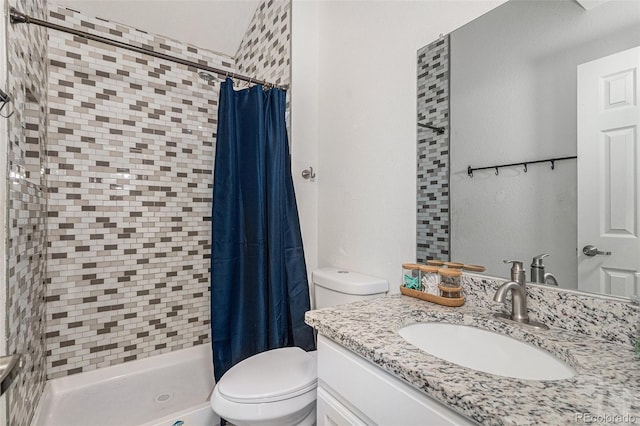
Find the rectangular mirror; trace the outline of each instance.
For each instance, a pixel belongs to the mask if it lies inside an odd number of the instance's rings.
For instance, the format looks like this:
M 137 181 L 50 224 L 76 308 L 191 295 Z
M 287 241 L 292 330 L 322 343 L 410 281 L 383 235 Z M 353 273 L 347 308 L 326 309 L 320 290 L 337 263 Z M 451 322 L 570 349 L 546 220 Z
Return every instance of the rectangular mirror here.
M 638 127 L 640 123 L 638 77 L 640 53 L 635 67 L 626 63 L 596 78 L 588 84 L 578 91 L 579 71 L 595 61 L 616 62 L 617 54 L 640 46 L 640 1 L 605 1 L 588 10 L 575 0 L 536 1 L 532 0 L 510 0 L 492 11 L 418 51 L 418 103 L 417 250 L 420 263 L 433 258 L 486 265 L 488 275 L 508 278 L 509 268 L 501 259 L 516 259 L 524 262 L 529 280 L 533 256 L 549 254 L 543 261 L 547 272 L 553 273 L 560 287 L 623 296 L 638 295 L 640 284 L 640 255 L 623 261 L 620 255 L 634 245 L 640 252 L 638 200 Z M 632 116 L 631 121 L 618 125 L 585 130 L 595 118 L 584 110 L 579 120 L 578 104 L 586 106 L 588 96 L 604 96 L 605 91 L 615 109 Z M 578 207 L 583 198 L 596 197 L 600 202 L 581 212 Z M 590 149 L 606 169 L 580 162 L 588 158 Z M 580 235 L 581 222 L 590 222 L 594 237 Z M 584 255 L 583 248 L 590 245 L 610 254 Z M 599 141 L 585 149 L 588 131 Z M 579 184 L 578 176 L 595 175 L 595 180 Z M 443 135 L 421 125 L 445 127 Z M 596 278 L 598 283 L 586 285 L 588 275 Z M 616 241 L 598 239 L 604 235 L 614 236 Z M 591 110 L 604 109 L 595 102 Z M 468 172 L 469 167 L 486 169 Z

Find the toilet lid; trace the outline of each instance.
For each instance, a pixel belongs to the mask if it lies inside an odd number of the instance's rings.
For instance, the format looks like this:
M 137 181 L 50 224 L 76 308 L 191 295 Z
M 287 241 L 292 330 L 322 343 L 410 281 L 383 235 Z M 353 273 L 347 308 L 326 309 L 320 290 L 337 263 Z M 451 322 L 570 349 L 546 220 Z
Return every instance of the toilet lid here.
M 217 386 L 220 394 L 227 399 L 234 402 L 251 403 L 273 402 L 294 397 L 315 388 L 317 383 L 317 365 L 314 357 L 297 347 L 288 347 L 263 352 L 246 359 L 236 365 L 227 371 L 220 380 Z

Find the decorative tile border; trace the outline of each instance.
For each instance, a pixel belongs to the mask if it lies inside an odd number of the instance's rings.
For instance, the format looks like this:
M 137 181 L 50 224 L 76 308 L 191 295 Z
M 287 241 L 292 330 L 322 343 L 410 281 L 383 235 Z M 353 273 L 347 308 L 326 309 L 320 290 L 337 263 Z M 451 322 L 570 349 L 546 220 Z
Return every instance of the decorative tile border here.
M 417 98 L 417 123 L 426 124 L 445 128 L 445 132 L 441 135 L 432 130 L 417 127 L 417 262 L 424 262 L 429 259 L 449 260 L 450 251 L 449 234 L 449 62 L 449 36 L 447 35 L 419 50 L 417 70 L 418 75 Z

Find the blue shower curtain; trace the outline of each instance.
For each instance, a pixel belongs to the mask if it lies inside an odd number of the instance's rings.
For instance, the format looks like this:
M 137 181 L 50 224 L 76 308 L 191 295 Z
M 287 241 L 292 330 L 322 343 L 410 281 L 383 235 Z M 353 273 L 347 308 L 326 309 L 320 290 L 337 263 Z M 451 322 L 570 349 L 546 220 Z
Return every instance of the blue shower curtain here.
M 231 78 L 221 84 L 220 91 L 214 177 L 212 223 L 211 293 L 211 321 L 215 379 L 219 380 L 225 372 L 235 364 L 252 355 L 271 349 L 288 346 L 297 346 L 309 351 L 315 348 L 312 329 L 304 323 L 304 313 L 310 309 L 309 292 L 300 228 L 290 167 L 290 158 L 285 121 L 285 92 L 276 88 L 265 91 L 261 85 L 235 92 Z

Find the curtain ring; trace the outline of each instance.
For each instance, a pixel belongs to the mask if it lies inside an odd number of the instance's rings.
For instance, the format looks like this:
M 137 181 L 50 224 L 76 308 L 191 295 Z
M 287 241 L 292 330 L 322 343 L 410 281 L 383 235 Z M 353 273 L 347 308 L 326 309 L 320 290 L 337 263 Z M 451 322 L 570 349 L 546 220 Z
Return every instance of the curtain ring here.
M 527 163 L 523 163 L 524 167 L 524 172 L 526 173 L 528 172 L 527 167 Z
M 555 160 L 550 160 L 551 164 L 551 170 L 554 170 L 555 168 Z
M 0 106 L 0 117 L 6 118 L 10 118 L 15 112 L 16 111 L 13 111 L 8 115 L 5 116 L 5 115 L 1 113 L 1 112 L 4 108 L 9 102 L 8 100 L 5 102 Z
M 498 167 L 495 167 L 495 175 L 498 176 L 499 174 Z

